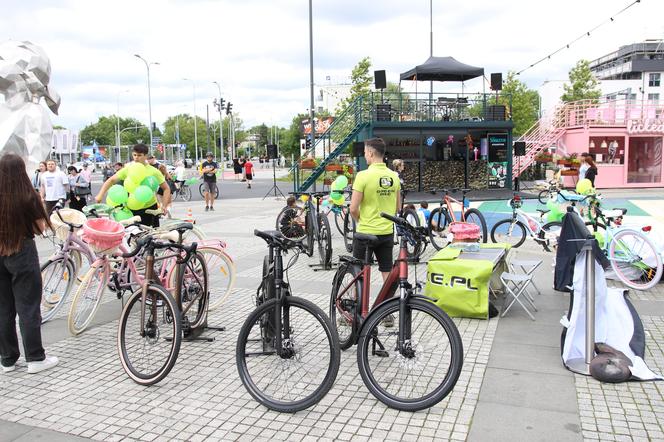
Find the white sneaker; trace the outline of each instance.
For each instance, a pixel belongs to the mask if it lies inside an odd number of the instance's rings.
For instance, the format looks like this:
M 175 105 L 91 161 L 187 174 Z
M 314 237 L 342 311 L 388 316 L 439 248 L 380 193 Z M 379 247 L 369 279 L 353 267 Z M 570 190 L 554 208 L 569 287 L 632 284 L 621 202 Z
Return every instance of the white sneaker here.
M 57 357 L 53 356 L 48 356 L 42 361 L 38 361 L 28 362 L 28 366 L 27 371 L 30 374 L 34 374 L 55 367 L 59 361 Z
M 16 368 L 16 364 L 9 366 L 2 366 L 2 369 L 4 373 L 8 373 L 14 371 Z

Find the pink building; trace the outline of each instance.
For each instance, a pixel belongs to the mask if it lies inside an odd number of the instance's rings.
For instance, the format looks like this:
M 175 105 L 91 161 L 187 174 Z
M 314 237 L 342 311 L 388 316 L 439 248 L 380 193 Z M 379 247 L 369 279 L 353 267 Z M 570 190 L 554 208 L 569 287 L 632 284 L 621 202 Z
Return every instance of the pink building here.
M 535 155 L 545 149 L 555 147 L 558 155 L 588 152 L 594 157 L 598 167 L 598 174 L 594 184 L 599 188 L 660 187 L 664 186 L 664 177 L 662 171 L 662 147 L 664 135 L 664 106 L 654 101 L 618 100 L 601 101 L 586 100 L 577 102 L 564 104 L 559 107 L 550 121 L 541 121 L 518 140 L 526 142 L 527 148 L 526 156 L 522 158 L 521 165 L 514 168 L 516 177 L 534 160 Z M 574 177 L 566 177 L 566 184 L 573 185 Z

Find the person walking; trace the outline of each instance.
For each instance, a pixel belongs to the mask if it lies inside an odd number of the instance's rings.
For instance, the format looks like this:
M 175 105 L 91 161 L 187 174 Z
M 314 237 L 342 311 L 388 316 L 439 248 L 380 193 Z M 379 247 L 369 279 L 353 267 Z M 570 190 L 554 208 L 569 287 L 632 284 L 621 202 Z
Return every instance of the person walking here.
M 133 161 L 144 165 L 147 174 L 156 178 L 159 184 L 159 188 L 163 189 L 162 204 L 162 210 L 165 214 L 171 203 L 171 191 L 165 180 L 164 175 L 155 167 L 148 167 L 147 157 L 149 149 L 147 145 L 143 144 L 135 144 L 132 149 L 132 155 Z M 152 211 L 159 208 L 156 197 L 154 196 L 147 204 L 147 208 L 132 210 L 133 215 L 141 217 L 141 223 L 148 226 L 155 227 L 159 227 L 159 216 L 145 213 L 148 210 Z M 110 187 L 119 182 L 127 179 L 129 167 L 124 167 L 106 181 L 104 182 L 95 199 L 96 203 L 101 203 L 106 193 Z
M 248 189 L 251 189 L 251 185 L 254 173 L 254 167 L 252 163 L 249 159 L 247 159 L 244 164 L 245 177 L 248 185 L 247 186 Z
M 25 163 L 20 156 L 10 153 L 0 157 L 0 364 L 4 373 L 13 372 L 20 354 L 18 338 L 16 331 L 16 316 L 18 315 L 25 359 L 28 373 L 33 374 L 55 367 L 58 363 L 58 358 L 54 356 L 46 356 L 42 343 L 41 332 L 41 310 L 42 282 L 38 254 L 34 239 L 34 235 L 40 235 L 50 224 L 47 214 L 39 196 L 35 193 L 25 169 Z
M 92 173 L 88 166 L 88 162 L 84 163 L 83 163 L 81 172 L 80 173 L 85 180 L 89 183 L 91 183 Z
M 214 202 L 218 191 L 217 184 L 216 172 L 218 168 L 218 164 L 214 160 L 213 152 L 208 152 L 206 156 L 206 161 L 203 162 L 202 167 L 202 172 L 204 183 L 204 194 L 206 206 L 205 211 L 214 211 Z
M 32 178 L 32 184 L 35 191 L 39 193 L 40 191 L 41 176 L 47 169 L 46 162 L 42 160 L 39 164 L 38 168 L 35 172 Z
M 50 214 L 57 202 L 62 199 L 62 200 L 66 199 L 69 182 L 68 178 L 62 171 L 58 169 L 55 160 L 49 160 L 46 162 L 47 170 L 41 175 L 40 192 L 45 204 L 47 213 Z
M 79 173 L 75 166 L 68 166 L 69 178 L 69 207 L 73 209 L 81 211 L 87 204 L 87 195 L 91 194 L 89 183 L 84 177 L 82 173 Z
M 384 282 L 391 270 L 393 261 L 394 231 L 392 222 L 380 216 L 381 211 L 391 215 L 398 212 L 401 206 L 400 183 L 397 173 L 387 168 L 384 162 L 384 156 L 386 148 L 384 141 L 380 138 L 373 138 L 365 141 L 364 156 L 368 165 L 367 169 L 357 173 L 352 189 L 350 212 L 357 225 L 357 232 L 378 236 L 378 241 L 370 247 L 372 254 L 376 257 Z M 368 244 L 353 239 L 353 256 L 363 261 Z

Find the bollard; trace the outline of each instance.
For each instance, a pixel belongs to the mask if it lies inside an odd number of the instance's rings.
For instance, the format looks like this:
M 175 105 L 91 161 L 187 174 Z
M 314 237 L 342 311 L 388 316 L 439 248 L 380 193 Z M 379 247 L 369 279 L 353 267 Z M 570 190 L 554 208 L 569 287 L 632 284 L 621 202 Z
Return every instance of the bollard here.
M 586 251 L 585 265 L 586 267 L 586 308 L 585 317 L 586 321 L 585 334 L 585 357 L 572 359 L 567 361 L 567 367 L 572 371 L 581 374 L 590 375 L 589 367 L 591 362 L 594 357 L 595 333 L 595 261 L 593 251 L 593 247 L 594 237 L 589 237 L 585 240 L 582 251 Z

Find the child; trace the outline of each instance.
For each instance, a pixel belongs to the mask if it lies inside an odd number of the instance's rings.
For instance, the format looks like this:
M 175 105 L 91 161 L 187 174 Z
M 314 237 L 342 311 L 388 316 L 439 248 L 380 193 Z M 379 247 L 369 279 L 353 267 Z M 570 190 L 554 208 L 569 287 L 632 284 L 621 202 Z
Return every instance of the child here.
M 424 201 L 420 203 L 420 207 L 417 211 L 420 221 L 420 225 L 422 226 L 426 226 L 431 214 L 431 212 L 428 208 L 428 202 Z

